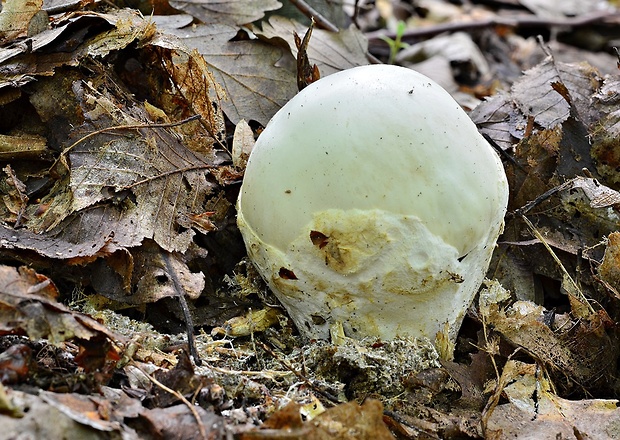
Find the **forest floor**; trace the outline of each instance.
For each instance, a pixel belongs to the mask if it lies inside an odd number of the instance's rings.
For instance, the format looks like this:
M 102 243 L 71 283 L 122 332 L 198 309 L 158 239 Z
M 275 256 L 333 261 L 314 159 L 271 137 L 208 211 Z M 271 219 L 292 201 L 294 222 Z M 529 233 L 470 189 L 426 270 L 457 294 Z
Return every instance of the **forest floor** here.
M 498 439 L 620 439 L 620 384 L 618 378 L 620 303 L 620 76 L 620 14 L 616 2 L 597 0 L 398 1 L 156 0 L 147 1 L 7 0 L 0 17 L 0 439 L 48 438 L 81 439 Z M 419 71 L 447 89 L 502 158 L 510 189 L 508 212 L 484 285 L 467 313 L 454 347 L 441 350 L 425 339 L 305 341 L 249 260 L 236 223 L 236 203 L 251 148 L 270 118 L 307 83 L 345 69 L 375 63 L 393 63 Z

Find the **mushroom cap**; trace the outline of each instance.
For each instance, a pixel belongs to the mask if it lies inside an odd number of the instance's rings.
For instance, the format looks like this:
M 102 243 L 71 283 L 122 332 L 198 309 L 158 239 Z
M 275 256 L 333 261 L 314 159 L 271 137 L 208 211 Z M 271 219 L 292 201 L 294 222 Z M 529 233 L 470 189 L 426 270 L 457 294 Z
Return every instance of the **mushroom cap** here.
M 508 196 L 508 186 L 501 161 L 463 110 L 446 91 L 430 79 L 408 68 L 375 64 L 343 71 L 314 82 L 292 99 L 275 115 L 261 134 L 249 158 L 238 203 L 238 222 L 250 257 L 303 334 L 311 338 L 328 338 L 330 325 L 341 323 L 348 335 L 355 337 L 434 336 L 446 326 L 454 339 L 464 313 L 482 281 L 503 222 Z

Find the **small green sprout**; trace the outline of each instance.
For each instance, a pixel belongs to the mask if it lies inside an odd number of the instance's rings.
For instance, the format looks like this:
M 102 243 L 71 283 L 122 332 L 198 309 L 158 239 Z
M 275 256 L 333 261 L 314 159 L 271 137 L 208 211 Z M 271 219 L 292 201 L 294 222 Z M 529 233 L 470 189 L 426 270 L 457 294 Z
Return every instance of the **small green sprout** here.
M 402 37 L 406 29 L 406 23 L 402 20 L 397 22 L 396 35 L 395 39 L 385 36 L 379 37 L 388 44 L 390 49 L 390 53 L 388 61 L 388 64 L 394 64 L 395 59 L 398 52 L 404 48 L 409 47 L 409 44 L 402 41 Z

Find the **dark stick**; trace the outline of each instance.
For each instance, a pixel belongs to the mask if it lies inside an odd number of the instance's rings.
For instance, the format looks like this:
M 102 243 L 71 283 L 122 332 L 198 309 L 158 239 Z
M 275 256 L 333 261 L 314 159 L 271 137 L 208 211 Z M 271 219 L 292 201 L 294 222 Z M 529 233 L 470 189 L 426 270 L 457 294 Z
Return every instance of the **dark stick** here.
M 315 20 L 316 27 L 333 32 L 339 32 L 338 27 L 333 24 L 326 18 L 307 3 L 303 0 L 290 0 L 290 2 L 301 12 L 307 17 Z
M 174 269 L 168 252 L 164 251 L 162 254 L 164 259 L 167 271 L 173 283 L 174 288 L 177 294 L 184 317 L 188 341 L 188 345 L 190 354 L 193 358 L 195 365 L 199 366 L 202 365 L 202 361 L 198 353 L 195 343 L 193 328 L 193 323 L 185 295 L 185 291 L 180 282 Z
M 557 18 L 559 19 L 542 18 L 531 15 L 526 15 L 511 17 L 495 17 L 491 19 L 467 22 L 443 23 L 438 25 L 415 29 L 406 30 L 400 39 L 405 40 L 415 40 L 423 38 L 430 37 L 446 32 L 452 32 L 485 28 L 497 26 L 504 26 L 516 28 L 533 27 L 549 27 L 558 26 L 575 28 L 597 23 L 604 23 L 615 24 L 620 18 L 620 13 L 598 12 L 577 17 Z M 380 37 L 385 36 L 393 39 L 396 38 L 396 34 L 382 30 L 367 33 L 366 35 L 370 42 L 383 42 Z

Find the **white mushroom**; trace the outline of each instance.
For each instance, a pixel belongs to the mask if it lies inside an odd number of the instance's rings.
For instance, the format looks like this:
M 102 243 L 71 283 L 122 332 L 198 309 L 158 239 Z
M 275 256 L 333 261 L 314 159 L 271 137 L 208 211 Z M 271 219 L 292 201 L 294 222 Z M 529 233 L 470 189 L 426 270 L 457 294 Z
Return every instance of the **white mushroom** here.
M 325 77 L 305 88 L 275 115 L 259 138 L 249 158 L 238 202 L 238 223 L 252 261 L 305 337 L 327 339 L 331 325 L 342 325 L 347 336 L 355 338 L 376 337 L 388 340 L 398 336 L 435 338 L 438 332 L 447 332 L 454 341 L 464 316 L 484 277 L 505 216 L 509 190 L 501 161 L 462 109 L 447 92 L 429 78 L 409 69 L 381 64 L 354 68 Z

